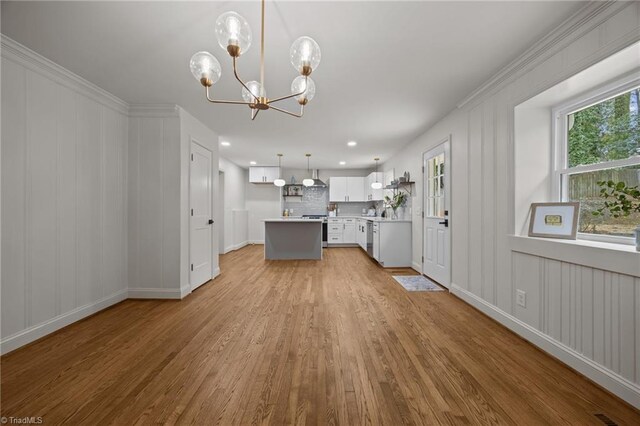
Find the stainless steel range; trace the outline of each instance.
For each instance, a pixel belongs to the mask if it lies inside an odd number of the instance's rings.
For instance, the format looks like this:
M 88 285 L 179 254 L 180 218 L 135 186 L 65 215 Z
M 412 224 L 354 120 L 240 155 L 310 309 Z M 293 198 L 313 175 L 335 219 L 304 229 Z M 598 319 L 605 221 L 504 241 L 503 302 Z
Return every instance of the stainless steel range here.
M 328 244 L 328 224 L 327 215 L 304 215 L 301 217 L 305 218 L 314 219 L 323 219 L 322 228 L 322 246 L 327 248 Z

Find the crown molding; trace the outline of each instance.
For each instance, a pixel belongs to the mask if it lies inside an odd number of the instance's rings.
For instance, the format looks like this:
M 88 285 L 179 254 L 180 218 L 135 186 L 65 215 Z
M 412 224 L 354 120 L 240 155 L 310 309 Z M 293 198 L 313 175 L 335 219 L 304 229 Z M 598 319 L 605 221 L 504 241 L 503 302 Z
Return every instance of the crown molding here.
M 532 69 L 537 65 L 553 55 L 583 35 L 596 27 L 613 15 L 629 5 L 624 1 L 608 0 L 610 1 L 593 1 L 589 3 L 532 46 L 460 102 L 456 106 L 462 108 L 469 104 L 475 104 L 483 99 L 499 90 L 524 73 Z
M 51 79 L 57 83 L 89 98 L 107 107 L 124 114 L 128 113 L 129 107 L 128 103 L 72 72 L 48 59 L 34 51 L 8 37 L 4 34 L 0 34 L 1 56 L 17 63 L 32 71 Z
M 178 105 L 172 104 L 130 104 L 129 107 L 128 113 L 130 117 L 156 117 L 160 118 L 165 117 L 178 117 L 181 109 Z

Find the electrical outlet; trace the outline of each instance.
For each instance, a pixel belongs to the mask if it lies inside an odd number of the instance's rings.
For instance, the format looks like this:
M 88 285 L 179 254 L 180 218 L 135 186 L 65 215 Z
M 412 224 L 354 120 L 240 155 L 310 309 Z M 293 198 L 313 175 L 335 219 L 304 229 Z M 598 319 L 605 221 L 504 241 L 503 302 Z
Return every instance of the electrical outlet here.
M 517 290 L 516 293 L 516 301 L 517 305 L 522 307 L 525 308 L 526 306 L 526 292 L 522 290 Z

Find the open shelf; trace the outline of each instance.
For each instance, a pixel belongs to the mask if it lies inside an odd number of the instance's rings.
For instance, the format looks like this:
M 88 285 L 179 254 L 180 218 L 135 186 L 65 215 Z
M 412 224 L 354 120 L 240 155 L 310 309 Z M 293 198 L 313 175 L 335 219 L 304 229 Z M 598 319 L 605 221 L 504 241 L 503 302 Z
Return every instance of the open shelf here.
M 396 184 L 392 185 L 387 185 L 387 186 L 383 188 L 387 190 L 392 190 L 397 191 L 395 190 L 401 189 L 405 191 L 411 196 L 412 194 L 413 185 L 416 182 L 412 181 L 407 181 L 409 182 L 397 182 Z

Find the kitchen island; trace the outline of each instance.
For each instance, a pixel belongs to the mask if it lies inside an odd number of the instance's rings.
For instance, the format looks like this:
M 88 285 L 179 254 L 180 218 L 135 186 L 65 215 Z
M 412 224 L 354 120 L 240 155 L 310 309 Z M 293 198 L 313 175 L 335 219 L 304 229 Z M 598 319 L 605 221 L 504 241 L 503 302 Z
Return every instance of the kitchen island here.
M 286 218 L 276 218 L 274 219 L 265 219 L 265 259 L 270 260 L 296 260 L 301 259 L 322 260 L 322 219 Z

